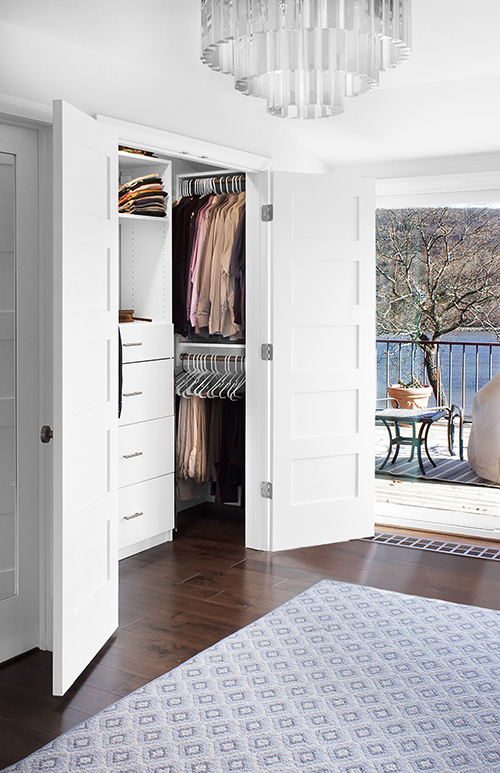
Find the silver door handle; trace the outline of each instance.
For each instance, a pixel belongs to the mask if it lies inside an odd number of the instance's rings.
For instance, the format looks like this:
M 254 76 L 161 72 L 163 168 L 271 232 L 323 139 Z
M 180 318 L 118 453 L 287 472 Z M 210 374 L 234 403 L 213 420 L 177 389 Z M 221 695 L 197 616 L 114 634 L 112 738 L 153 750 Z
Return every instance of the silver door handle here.
M 128 393 L 124 393 L 123 396 L 124 397 L 138 396 L 143 394 L 143 392 L 141 391 L 136 391 L 134 392 Z
M 134 519 L 143 515 L 145 513 L 141 512 L 137 512 L 131 515 L 124 516 L 124 520 L 129 520 Z
M 132 342 L 128 343 L 123 343 L 123 346 L 126 347 L 137 346 L 141 346 L 142 344 L 142 342 Z
M 143 455 L 143 452 L 135 452 L 135 453 L 123 455 L 123 458 L 128 459 L 137 457 Z

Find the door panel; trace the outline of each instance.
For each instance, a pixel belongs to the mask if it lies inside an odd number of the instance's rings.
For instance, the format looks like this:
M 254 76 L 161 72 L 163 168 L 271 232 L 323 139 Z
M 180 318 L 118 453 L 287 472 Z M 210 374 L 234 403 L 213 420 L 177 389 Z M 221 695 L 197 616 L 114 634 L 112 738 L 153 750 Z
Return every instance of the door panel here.
M 113 134 L 86 115 L 61 101 L 54 104 L 54 186 L 55 190 L 54 267 L 54 688 L 54 694 L 63 695 L 117 627 L 118 587 L 117 518 L 118 311 L 117 180 L 116 140 Z
M 272 485 L 271 548 L 277 550 L 340 541 L 372 534 L 374 525 L 373 462 L 373 416 L 375 392 L 374 342 L 375 266 L 374 233 L 374 184 L 367 180 L 338 184 L 331 176 L 273 173 L 274 220 L 271 224 L 271 308 L 274 355 L 272 366 Z
M 38 201 L 36 174 L 38 164 L 37 131 L 2 125 L 0 131 L 0 454 L 0 662 L 8 659 L 39 645 L 39 543 L 40 501 L 38 471 L 38 394 L 39 372 L 38 346 L 39 336 L 38 295 L 39 291 L 38 270 Z

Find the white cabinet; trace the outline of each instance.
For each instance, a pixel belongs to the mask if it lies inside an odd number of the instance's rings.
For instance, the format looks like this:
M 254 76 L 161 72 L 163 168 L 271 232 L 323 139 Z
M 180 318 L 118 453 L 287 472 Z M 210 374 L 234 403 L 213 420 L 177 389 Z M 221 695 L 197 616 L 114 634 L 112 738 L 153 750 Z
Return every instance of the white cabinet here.
M 132 322 L 119 324 L 123 356 L 122 375 L 122 408 L 119 423 L 118 443 L 119 455 L 118 471 L 119 499 L 119 557 L 123 558 L 170 539 L 174 524 L 175 503 L 174 498 L 175 461 L 174 456 L 174 422 L 172 325 L 167 323 Z

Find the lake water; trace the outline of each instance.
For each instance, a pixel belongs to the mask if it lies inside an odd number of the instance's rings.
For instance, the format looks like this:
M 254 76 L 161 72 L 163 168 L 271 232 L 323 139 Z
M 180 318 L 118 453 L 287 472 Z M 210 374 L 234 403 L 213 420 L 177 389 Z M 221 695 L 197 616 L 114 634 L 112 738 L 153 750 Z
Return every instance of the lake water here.
M 492 376 L 500 371 L 500 346 L 475 346 L 480 343 L 499 343 L 497 338 L 492 334 L 482 331 L 467 330 L 450 333 L 444 340 L 462 342 L 454 345 L 440 347 L 440 373 L 449 404 L 454 403 L 463 407 L 465 416 L 471 414 L 473 396 L 490 378 L 490 370 Z M 389 358 L 389 377 L 387 383 L 387 360 L 385 344 L 377 344 L 377 397 L 386 397 L 386 384 L 398 382 L 399 363 L 399 344 L 391 344 Z M 410 346 L 404 346 L 402 358 L 402 372 L 404 379 L 409 378 L 411 367 Z M 423 376 L 423 362 L 421 350 L 416 350 L 414 372 L 417 378 L 428 382 L 427 376 Z M 432 396 L 429 405 L 436 404 Z M 450 372 L 450 349 L 451 351 L 451 375 Z M 462 359 L 465 348 L 465 361 Z

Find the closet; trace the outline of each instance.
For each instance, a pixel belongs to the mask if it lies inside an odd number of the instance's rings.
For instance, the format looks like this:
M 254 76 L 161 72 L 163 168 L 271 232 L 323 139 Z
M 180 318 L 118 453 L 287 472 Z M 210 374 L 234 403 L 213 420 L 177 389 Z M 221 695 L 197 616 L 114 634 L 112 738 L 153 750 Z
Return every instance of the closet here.
M 172 538 L 175 525 L 176 499 L 182 509 L 206 500 L 242 503 L 244 486 L 244 444 L 245 430 L 244 381 L 238 377 L 244 368 L 244 233 L 245 175 L 170 158 L 148 148 L 136 147 L 118 151 L 119 187 L 126 208 L 145 201 L 136 213 L 119 211 L 120 318 L 120 322 L 121 378 L 119 436 L 119 558 L 125 557 Z M 179 392 L 175 401 L 175 374 L 190 372 L 190 390 Z M 165 203 L 164 211 L 148 213 L 148 195 L 157 196 L 159 187 Z M 230 383 L 239 381 L 238 391 L 226 398 Z M 199 390 L 213 372 L 209 391 Z M 200 364 L 196 370 L 191 367 L 193 358 Z
M 186 365 L 185 355 L 229 356 L 242 341 L 181 340 L 173 334 L 171 271 L 172 251 L 172 206 L 183 180 L 245 173 L 246 201 L 245 450 L 245 546 L 256 549 L 280 550 L 365 536 L 373 532 L 373 431 L 374 185 L 370 180 L 338 180 L 329 175 L 266 172 L 270 164 L 262 157 L 102 116 L 94 119 L 61 102 L 54 103 L 54 247 L 50 270 L 50 352 L 53 359 L 52 413 L 40 423 L 53 425 L 53 440 L 45 449 L 52 467 L 53 517 L 49 532 L 54 583 L 47 593 L 53 615 L 54 693 L 62 695 L 117 627 L 118 558 L 171 539 L 174 526 L 174 371 Z M 151 175 L 161 178 L 166 198 L 165 216 L 158 215 L 163 199 L 153 187 L 153 215 L 129 211 L 135 196 L 124 196 L 127 211 L 118 214 L 117 192 L 120 170 L 123 182 Z M 132 158 L 118 152 L 118 145 L 150 151 L 156 157 Z M 118 419 L 119 350 L 122 354 L 122 412 Z M 121 348 L 118 343 L 119 310 L 143 319 L 120 324 Z

